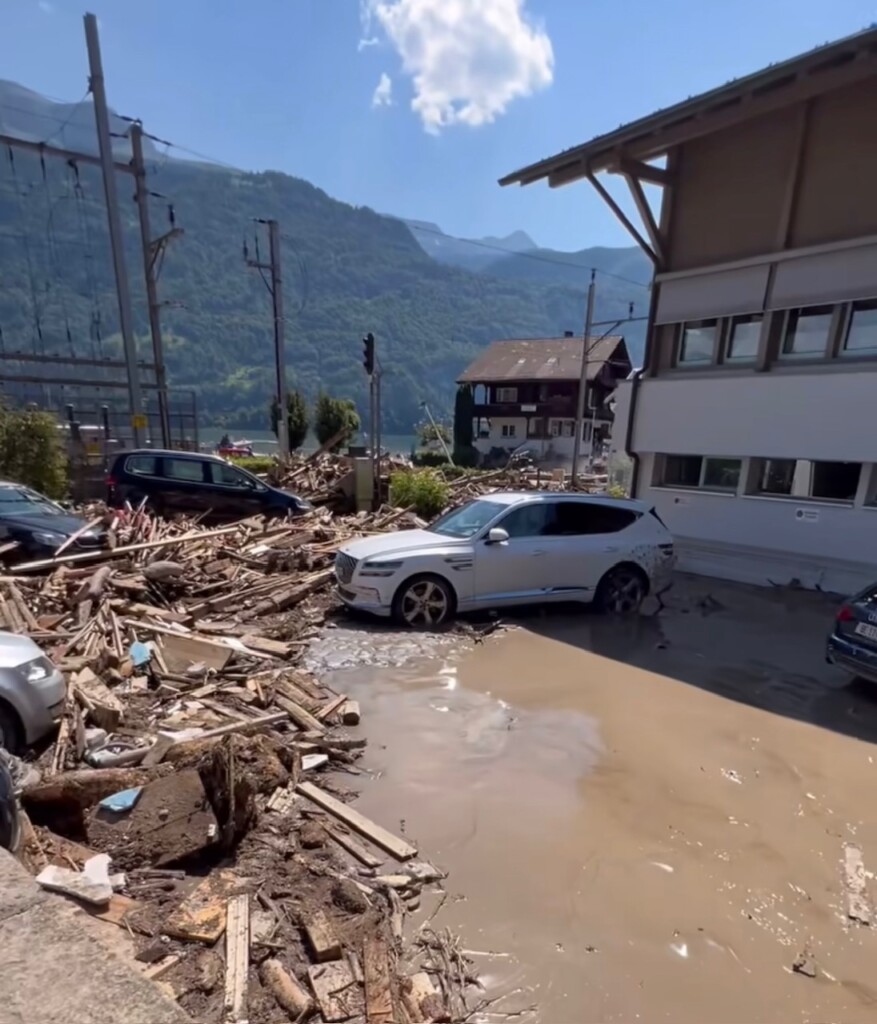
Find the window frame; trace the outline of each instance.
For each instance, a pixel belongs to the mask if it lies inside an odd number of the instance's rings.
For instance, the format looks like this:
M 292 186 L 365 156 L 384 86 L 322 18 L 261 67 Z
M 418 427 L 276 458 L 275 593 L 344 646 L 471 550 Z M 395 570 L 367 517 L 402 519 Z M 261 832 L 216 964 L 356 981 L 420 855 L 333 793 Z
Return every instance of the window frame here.
M 861 349 L 848 349 L 847 345 L 856 313 L 864 307 L 869 311 L 873 311 L 877 316 L 877 298 L 858 300 L 848 304 L 845 312 L 836 354 L 837 358 L 842 360 L 869 359 L 877 358 L 877 324 L 875 324 L 875 339 L 874 344 L 871 348 Z
M 662 453 L 660 463 L 656 468 L 657 482 L 652 486 L 663 489 L 724 495 L 738 495 L 740 487 L 740 482 L 743 476 L 744 457 L 739 456 L 696 455 L 676 453 Z M 667 460 L 672 458 L 683 459 L 699 459 L 698 484 L 665 482 L 667 465 Z M 738 463 L 736 484 L 732 487 L 723 487 L 715 485 L 707 485 L 705 481 L 709 462 L 734 462 Z
M 722 363 L 729 366 L 749 366 L 757 364 L 761 347 L 768 315 L 765 311 L 757 313 L 734 315 L 727 318 L 724 332 Z M 744 323 L 757 323 L 759 329 L 754 352 L 751 356 L 735 357 L 732 353 L 735 328 Z
M 696 368 L 716 365 L 718 349 L 722 331 L 722 317 L 708 317 L 695 320 L 688 320 L 680 322 L 677 329 L 676 346 L 674 364 L 676 368 L 687 370 Z M 685 348 L 685 335 L 688 330 L 702 329 L 711 326 L 714 332 L 711 352 L 708 359 L 685 360 L 684 356 Z
M 518 400 L 518 390 L 517 386 L 496 386 L 495 392 L 496 404 L 517 404 Z M 507 397 L 510 393 L 512 397 Z
M 831 357 L 834 338 L 836 334 L 842 305 L 838 303 L 820 303 L 811 305 L 789 308 L 784 311 L 783 321 L 774 361 L 779 364 L 795 364 L 803 362 L 821 361 Z M 828 316 L 828 325 L 822 350 L 803 352 L 785 351 L 786 342 L 789 337 L 793 319 L 803 316 Z M 816 313 L 819 309 L 827 312 Z
M 750 463 L 749 481 L 745 496 L 760 499 L 812 503 L 843 507 L 854 507 L 862 484 L 862 476 L 869 464 L 852 460 L 791 458 L 786 457 L 751 457 Z M 859 467 L 857 481 L 851 498 L 834 498 L 829 496 L 813 494 L 814 480 L 814 468 L 818 465 L 855 465 Z M 800 463 L 807 463 L 809 468 L 808 494 L 796 494 L 790 489 L 789 493 L 762 490 L 760 483 L 767 465 L 772 462 L 793 464 L 791 485 L 793 489 Z M 874 478 L 874 471 L 872 470 L 872 483 Z
M 500 437 L 503 439 L 512 439 L 516 441 L 517 437 L 516 431 L 517 423 L 506 423 L 500 425 Z

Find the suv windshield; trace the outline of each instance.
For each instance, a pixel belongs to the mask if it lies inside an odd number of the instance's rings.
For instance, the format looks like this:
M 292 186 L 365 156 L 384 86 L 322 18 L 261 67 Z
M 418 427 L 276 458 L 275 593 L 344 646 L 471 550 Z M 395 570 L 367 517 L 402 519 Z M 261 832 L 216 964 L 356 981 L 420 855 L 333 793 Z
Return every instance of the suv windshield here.
M 475 500 L 446 513 L 428 528 L 430 532 L 434 532 L 444 536 L 460 538 L 467 538 L 472 537 L 509 506 L 504 504 L 485 500 Z
M 64 514 L 62 509 L 53 502 L 38 493 L 22 487 L 0 486 L 0 518 L 6 518 L 27 515 L 50 515 L 55 516 Z

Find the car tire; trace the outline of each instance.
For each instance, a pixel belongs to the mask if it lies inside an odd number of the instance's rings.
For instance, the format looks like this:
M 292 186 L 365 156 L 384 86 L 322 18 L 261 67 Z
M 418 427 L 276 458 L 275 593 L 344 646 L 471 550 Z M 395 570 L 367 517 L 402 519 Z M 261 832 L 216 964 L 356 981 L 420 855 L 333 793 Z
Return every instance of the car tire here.
M 643 570 L 634 564 L 621 564 L 608 571 L 600 581 L 595 595 L 594 604 L 599 611 L 608 614 L 631 614 L 638 611 L 649 590 L 649 581 Z
M 21 725 L 17 715 L 8 705 L 0 702 L 0 748 L 4 749 L 11 754 L 19 754 L 23 747 L 23 739 Z
M 445 624 L 453 618 L 456 610 L 456 596 L 450 584 L 440 576 L 429 574 L 422 574 L 409 578 L 398 588 L 393 601 L 393 617 L 398 624 L 414 629 L 435 629 Z

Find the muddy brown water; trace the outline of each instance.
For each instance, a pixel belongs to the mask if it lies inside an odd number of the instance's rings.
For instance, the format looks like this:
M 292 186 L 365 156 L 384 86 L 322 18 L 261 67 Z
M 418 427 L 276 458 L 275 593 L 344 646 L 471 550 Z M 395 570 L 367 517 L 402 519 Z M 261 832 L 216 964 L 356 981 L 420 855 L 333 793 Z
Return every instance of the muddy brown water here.
M 877 932 L 847 920 L 842 865 L 845 843 L 860 846 L 867 871 L 877 858 L 877 697 L 824 665 L 821 646 L 832 605 L 817 596 L 763 593 L 700 584 L 678 591 L 670 608 L 654 619 L 618 623 L 582 614 L 529 617 L 521 627 L 466 652 L 444 645 L 396 668 L 385 665 L 337 669 L 332 682 L 361 701 L 369 743 L 358 808 L 416 839 L 425 855 L 449 871 L 449 898 L 435 922 L 458 932 L 483 974 L 489 997 L 506 994 L 501 1009 L 525 1011 L 521 1019 L 536 1024 L 579 1021 L 771 1022 L 782 1021 L 873 1021 L 877 1012 Z M 792 970 L 803 952 L 817 977 Z

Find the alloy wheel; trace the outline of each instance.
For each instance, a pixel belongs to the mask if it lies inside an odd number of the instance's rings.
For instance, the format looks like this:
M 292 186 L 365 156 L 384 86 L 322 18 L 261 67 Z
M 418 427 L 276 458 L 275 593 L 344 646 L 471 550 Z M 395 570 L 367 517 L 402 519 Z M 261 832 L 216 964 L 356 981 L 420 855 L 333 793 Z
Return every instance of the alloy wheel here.
M 401 615 L 408 626 L 436 626 L 441 624 L 449 613 L 449 598 L 444 588 L 432 580 L 425 579 L 415 582 L 405 592 L 401 601 Z
M 635 572 L 621 569 L 611 574 L 605 583 L 604 607 L 608 612 L 619 614 L 625 614 L 638 610 L 645 596 L 645 587 L 640 576 Z

